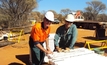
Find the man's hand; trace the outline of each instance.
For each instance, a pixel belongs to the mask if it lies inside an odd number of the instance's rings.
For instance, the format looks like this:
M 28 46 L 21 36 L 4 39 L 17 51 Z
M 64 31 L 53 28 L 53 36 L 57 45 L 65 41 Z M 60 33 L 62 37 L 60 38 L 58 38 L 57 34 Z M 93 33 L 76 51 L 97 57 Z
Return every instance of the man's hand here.
M 56 49 L 58 52 L 62 52 L 62 49 L 58 47 L 56 47 Z
M 37 44 L 36 46 L 41 50 L 47 54 L 51 54 L 54 53 L 50 50 L 49 50 L 48 46 L 46 50 L 43 46 L 40 45 L 42 44 Z
M 70 48 L 66 47 L 64 52 L 70 52 Z
M 53 54 L 53 52 L 52 51 L 48 51 L 47 49 L 46 54 Z
M 49 47 L 48 46 L 46 47 L 47 53 L 48 54 L 52 54 L 53 53 Z
M 66 49 L 64 49 L 70 51 L 70 48 L 66 47 Z
M 49 46 L 46 46 L 46 48 L 48 51 L 52 51 L 51 50 Z

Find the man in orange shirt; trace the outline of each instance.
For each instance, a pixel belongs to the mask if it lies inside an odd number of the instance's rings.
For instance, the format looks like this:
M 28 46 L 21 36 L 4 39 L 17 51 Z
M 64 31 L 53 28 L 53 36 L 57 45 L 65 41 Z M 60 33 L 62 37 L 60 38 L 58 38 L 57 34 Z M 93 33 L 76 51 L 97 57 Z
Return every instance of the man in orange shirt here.
M 32 60 L 31 58 L 32 62 L 32 65 L 41 65 L 43 63 L 45 54 L 51 54 L 52 52 L 49 47 L 49 39 L 48 41 L 50 30 L 50 25 L 54 20 L 54 16 L 53 12 L 49 11 L 47 12 L 46 13 L 42 23 L 36 23 L 32 28 L 30 37 L 29 42 L 29 44 L 31 52 L 31 56 Z M 46 50 L 43 46 L 43 43 L 46 42 Z

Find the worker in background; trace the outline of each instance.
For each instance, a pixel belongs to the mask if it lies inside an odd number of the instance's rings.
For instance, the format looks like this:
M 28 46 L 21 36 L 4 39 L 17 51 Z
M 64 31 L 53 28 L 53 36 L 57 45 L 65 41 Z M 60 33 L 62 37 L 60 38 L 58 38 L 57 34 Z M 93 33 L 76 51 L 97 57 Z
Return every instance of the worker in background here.
M 76 20 L 75 19 L 74 16 L 72 14 L 68 14 L 66 18 L 65 19 L 65 24 L 59 27 L 56 31 L 55 37 L 54 38 L 55 50 L 59 52 L 61 51 L 61 49 L 69 50 L 74 48 L 74 45 L 76 41 L 77 37 L 77 28 L 75 24 L 72 23 Z
M 42 65 L 42 62 L 43 64 L 45 54 L 52 54 L 52 52 L 49 47 L 49 39 L 48 41 L 50 30 L 50 26 L 51 24 L 54 20 L 54 16 L 53 12 L 49 11 L 47 11 L 43 20 L 43 22 L 39 23 L 34 23 L 36 24 L 32 27 L 31 34 L 29 40 L 29 45 L 31 52 L 31 58 L 32 64 L 30 65 Z M 43 46 L 43 43 L 45 42 L 46 44 L 46 50 Z

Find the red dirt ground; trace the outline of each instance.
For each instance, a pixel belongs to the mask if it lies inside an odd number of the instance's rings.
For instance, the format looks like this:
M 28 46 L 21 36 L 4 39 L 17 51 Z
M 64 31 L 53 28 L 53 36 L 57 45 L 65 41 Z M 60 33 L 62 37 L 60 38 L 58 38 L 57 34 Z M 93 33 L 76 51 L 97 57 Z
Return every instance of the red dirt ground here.
M 29 65 L 29 48 L 28 44 L 29 38 L 29 34 L 25 34 L 27 35 L 24 35 L 20 38 L 23 39 L 19 42 L 21 43 L 17 43 L 13 44 L 3 47 L 0 48 L 0 65 Z M 92 41 L 92 37 L 93 39 L 95 36 L 95 31 L 94 30 L 90 30 L 78 29 L 78 35 L 77 42 L 75 46 L 76 47 L 83 47 L 83 43 L 86 41 Z M 54 33 L 57 27 L 61 26 L 57 24 L 54 25 L 53 23 L 51 26 L 52 28 L 51 33 Z

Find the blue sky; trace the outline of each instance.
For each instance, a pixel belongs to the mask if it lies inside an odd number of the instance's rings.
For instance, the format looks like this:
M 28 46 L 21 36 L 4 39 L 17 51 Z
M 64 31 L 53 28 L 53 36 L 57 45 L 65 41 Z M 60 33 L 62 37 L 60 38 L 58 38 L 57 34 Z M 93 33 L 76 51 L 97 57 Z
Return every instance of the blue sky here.
M 70 10 L 74 10 L 74 11 L 78 10 L 82 10 L 83 12 L 84 8 L 85 8 L 89 5 L 86 4 L 86 2 L 90 2 L 93 0 L 42 0 L 38 2 L 38 8 L 34 9 L 40 12 L 44 11 L 53 10 L 57 12 L 58 13 L 60 13 L 61 9 L 65 9 L 69 8 Z M 107 6 L 107 0 L 99 0 L 103 3 Z M 106 11 L 107 13 L 107 10 Z

